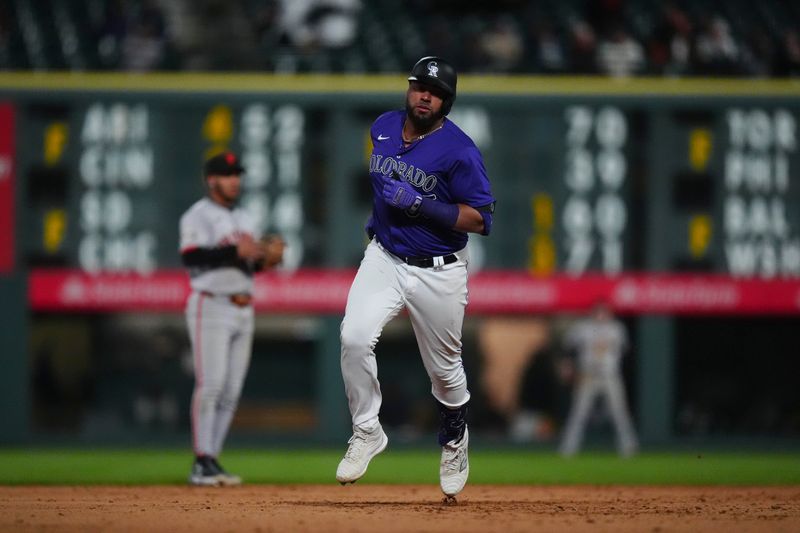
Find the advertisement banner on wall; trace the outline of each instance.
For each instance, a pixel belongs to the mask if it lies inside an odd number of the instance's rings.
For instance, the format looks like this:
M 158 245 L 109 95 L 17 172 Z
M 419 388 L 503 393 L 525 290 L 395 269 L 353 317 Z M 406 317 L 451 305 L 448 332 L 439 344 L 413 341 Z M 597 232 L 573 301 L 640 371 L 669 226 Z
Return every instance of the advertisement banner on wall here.
M 793 279 L 766 280 L 758 278 L 740 279 L 722 275 L 662 274 L 633 274 L 610 277 L 594 274 L 576 277 L 562 275 L 535 277 L 520 271 L 480 272 L 470 277 L 468 314 L 524 314 L 584 312 L 600 300 L 608 302 L 616 311 L 625 314 L 724 315 L 800 315 L 800 281 Z M 92 274 L 75 269 L 33 269 L 29 277 L 29 305 L 37 311 L 80 312 L 182 312 L 191 289 L 188 275 L 182 270 L 163 270 L 145 276 L 133 273 L 108 273 Z M 268 313 L 302 313 L 343 314 L 355 270 L 315 270 L 307 269 L 288 274 L 273 272 L 256 275 L 253 295 L 256 312 Z
M 15 114 L 14 107 L 8 103 L 0 103 L 0 275 L 12 273 L 14 266 L 14 235 L 15 231 L 14 204 L 15 191 L 14 186 L 14 156 Z

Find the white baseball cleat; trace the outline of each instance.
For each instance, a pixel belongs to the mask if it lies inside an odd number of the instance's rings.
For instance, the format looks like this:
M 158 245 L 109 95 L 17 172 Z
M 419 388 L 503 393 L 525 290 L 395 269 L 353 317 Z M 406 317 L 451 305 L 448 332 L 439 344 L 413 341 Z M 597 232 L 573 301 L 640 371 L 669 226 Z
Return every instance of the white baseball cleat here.
M 465 427 L 463 437 L 458 441 L 452 440 L 442 447 L 442 452 L 440 466 L 440 485 L 444 494 L 449 497 L 454 497 L 462 491 L 466 483 L 469 472 L 468 449 L 468 428 Z
M 379 423 L 376 428 L 369 433 L 354 426 L 354 433 L 348 442 L 349 446 L 337 469 L 336 478 L 341 484 L 353 483 L 364 475 L 371 459 L 384 450 L 389 442 Z

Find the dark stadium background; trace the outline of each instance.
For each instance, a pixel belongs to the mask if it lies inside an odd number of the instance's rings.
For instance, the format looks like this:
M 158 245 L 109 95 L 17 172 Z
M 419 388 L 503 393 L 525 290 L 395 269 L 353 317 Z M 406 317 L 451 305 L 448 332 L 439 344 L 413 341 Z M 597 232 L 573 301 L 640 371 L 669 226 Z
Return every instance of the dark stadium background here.
M 338 329 L 343 292 L 360 258 L 370 198 L 364 184 L 368 125 L 381 111 L 401 105 L 407 71 L 422 54 L 441 54 L 460 67 L 459 94 L 452 118 L 471 134 L 483 152 L 499 202 L 494 235 L 479 238 L 472 299 L 465 328 L 465 358 L 473 394 L 473 427 L 485 440 L 554 449 L 569 403 L 569 386 L 556 378 L 563 330 L 599 296 L 611 297 L 634 341 L 623 370 L 643 448 L 699 443 L 796 448 L 800 438 L 797 347 L 800 343 L 800 180 L 796 126 L 800 116 L 800 7 L 792 2 L 603 0 L 462 2 L 398 0 L 315 2 L 294 21 L 285 19 L 289 2 L 263 0 L 213 1 L 18 0 L 0 5 L 0 154 L 5 162 L 0 188 L 0 314 L 2 443 L 188 443 L 191 376 L 181 307 L 185 281 L 177 253 L 177 217 L 201 193 L 200 163 L 209 152 L 226 146 L 252 158 L 268 177 L 248 191 L 267 228 L 287 234 L 295 253 L 283 273 L 262 279 L 253 362 L 231 437 L 234 444 L 308 441 L 342 446 L 350 431 L 338 362 Z M 434 406 L 409 326 L 401 319 L 388 327 L 377 353 L 385 400 L 382 415 L 398 442 L 421 443 L 435 432 Z M 523 370 L 518 410 L 502 413 L 493 408 L 480 378 L 487 358 L 480 337 L 489 320 L 548 332 Z M 593 207 L 605 193 L 617 200 L 608 226 L 565 216 L 570 200 L 579 197 Z M 591 446 L 610 447 L 610 430 L 602 410 L 597 410 L 589 436 Z M 575 233 L 596 245 L 585 261 L 576 259 Z M 595 180 L 577 193 L 570 180 L 585 179 L 588 171 Z

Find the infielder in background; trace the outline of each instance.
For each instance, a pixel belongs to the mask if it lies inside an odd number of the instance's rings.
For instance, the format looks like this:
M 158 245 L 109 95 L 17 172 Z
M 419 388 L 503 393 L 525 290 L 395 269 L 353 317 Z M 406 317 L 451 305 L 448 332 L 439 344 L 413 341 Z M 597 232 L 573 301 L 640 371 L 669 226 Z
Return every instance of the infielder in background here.
M 463 489 L 469 473 L 468 454 L 467 403 L 470 397 L 461 355 L 463 318 L 467 299 L 467 232 L 490 234 L 494 201 L 480 151 L 468 136 L 446 117 L 456 97 L 457 72 L 446 60 L 436 57 L 423 57 L 412 67 L 404 109 L 387 112 L 376 119 L 370 131 L 373 148 L 369 167 L 373 194 L 373 211 L 365 229 L 371 239 L 349 293 L 341 331 L 341 367 L 354 430 L 346 453 L 337 468 L 336 479 L 343 484 L 356 481 L 363 476 L 371 459 L 386 448 L 388 441 L 378 419 L 382 399 L 374 350 L 384 326 L 403 309 L 407 309 L 440 414 L 439 443 L 442 447 L 440 470 L 441 487 L 446 496 L 453 497 Z
M 565 340 L 566 347 L 577 354 L 577 376 L 572 365 L 568 366 L 564 376 L 575 380 L 572 403 L 559 451 L 563 456 L 572 456 L 577 453 L 581 445 L 587 423 L 596 397 L 604 397 L 617 434 L 617 447 L 620 455 L 629 456 L 636 453 L 638 445 L 627 404 L 621 369 L 621 359 L 628 346 L 628 336 L 621 322 L 615 318 L 606 302 L 599 302 L 593 307 L 590 317 L 579 321 L 568 330 Z
M 254 326 L 254 312 L 252 304 L 253 272 L 277 265 L 282 259 L 284 244 L 278 236 L 268 236 L 260 240 L 257 229 L 249 215 L 237 206 L 241 188 L 241 175 L 244 171 L 235 154 L 226 151 L 208 159 L 203 167 L 208 195 L 193 204 L 180 220 L 180 250 L 183 263 L 189 269 L 192 291 L 186 306 L 186 317 L 193 353 L 195 380 L 191 410 L 191 421 L 195 459 L 188 479 L 192 485 L 237 485 L 241 483 L 240 477 L 226 472 L 218 462 L 240 395 L 250 360 Z

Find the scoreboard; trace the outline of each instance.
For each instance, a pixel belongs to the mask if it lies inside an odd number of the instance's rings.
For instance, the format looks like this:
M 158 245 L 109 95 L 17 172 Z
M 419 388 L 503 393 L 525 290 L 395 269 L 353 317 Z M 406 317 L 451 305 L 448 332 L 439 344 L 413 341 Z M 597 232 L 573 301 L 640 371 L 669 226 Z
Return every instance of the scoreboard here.
M 53 107 L 43 103 L 21 108 L 22 115 L 31 115 L 23 124 L 23 145 L 33 149 L 21 155 L 22 183 L 26 183 L 31 207 L 27 250 L 32 263 L 59 264 L 89 272 L 127 272 L 150 273 L 158 269 L 177 266 L 177 221 L 184 210 L 203 194 L 202 161 L 214 151 L 232 147 L 239 151 L 247 172 L 243 205 L 255 216 L 262 228 L 281 232 L 290 244 L 287 263 L 294 269 L 303 261 L 303 240 L 299 237 L 304 226 L 302 163 L 306 113 L 291 102 L 272 107 L 256 101 L 239 106 L 216 103 L 185 106 L 178 102 L 150 103 L 145 100 L 126 102 L 111 98 Z
M 586 296 L 573 306 L 582 307 L 592 295 L 618 295 L 620 282 L 641 283 L 666 280 L 688 295 L 698 280 L 743 291 L 728 298 L 760 293 L 755 310 L 774 295 L 788 294 L 777 312 L 800 312 L 800 161 L 797 150 L 800 90 L 789 82 L 720 82 L 515 78 L 463 78 L 451 117 L 481 148 L 498 203 L 492 236 L 469 238 L 476 293 L 490 299 L 486 312 L 503 311 L 502 298 L 537 302 L 537 295 L 555 291 L 556 310 L 573 290 Z M 363 227 L 372 202 L 367 181 L 370 124 L 381 112 L 403 105 L 404 77 L 348 79 L 334 77 L 309 80 L 268 76 L 238 77 L 239 85 L 209 76 L 194 84 L 181 85 L 178 78 L 145 77 L 122 89 L 113 74 L 69 89 L 42 91 L 36 80 L 0 86 L 0 101 L 14 110 L 15 171 L 25 206 L 16 231 L 22 267 L 38 274 L 71 273 L 89 281 L 124 275 L 158 280 L 180 269 L 177 229 L 179 215 L 203 194 L 202 161 L 216 150 L 232 149 L 240 153 L 246 170 L 242 204 L 254 215 L 262 230 L 280 232 L 290 244 L 280 277 L 268 283 L 322 283 L 320 291 L 342 299 L 365 245 Z M 519 309 L 549 309 L 545 302 Z
M 685 237 L 682 242 L 674 242 L 671 248 L 672 268 L 701 269 L 725 273 L 735 277 L 794 278 L 800 274 L 798 199 L 800 182 L 797 140 L 797 107 L 764 102 L 752 105 L 721 105 L 704 112 L 673 111 L 665 130 L 674 132 L 671 139 L 667 140 L 682 160 L 672 161 L 665 159 L 664 177 L 672 182 L 673 218 Z

